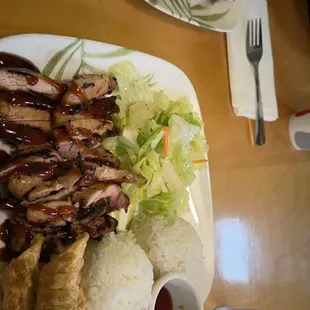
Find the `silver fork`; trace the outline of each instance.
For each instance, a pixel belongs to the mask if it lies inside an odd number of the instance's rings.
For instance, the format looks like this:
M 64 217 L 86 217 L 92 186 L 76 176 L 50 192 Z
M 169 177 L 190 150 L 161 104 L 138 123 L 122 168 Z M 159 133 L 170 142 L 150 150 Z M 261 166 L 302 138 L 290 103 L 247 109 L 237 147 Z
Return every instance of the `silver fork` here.
M 261 96 L 260 88 L 259 71 L 259 63 L 262 57 L 263 53 L 262 28 L 261 19 L 252 19 L 247 22 L 246 48 L 247 57 L 254 70 L 254 74 L 256 87 L 256 109 L 255 132 L 255 144 L 261 146 L 265 144 L 266 140 L 264 124 L 263 110 Z

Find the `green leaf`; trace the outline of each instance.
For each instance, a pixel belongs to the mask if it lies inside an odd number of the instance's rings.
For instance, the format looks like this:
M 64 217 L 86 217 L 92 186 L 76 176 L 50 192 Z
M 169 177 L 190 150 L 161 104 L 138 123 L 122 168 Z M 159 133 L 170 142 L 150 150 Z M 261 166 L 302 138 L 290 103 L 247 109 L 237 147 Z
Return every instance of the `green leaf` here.
M 45 66 L 42 71 L 43 74 L 49 76 L 52 72 L 56 66 L 62 58 L 72 47 L 78 43 L 81 39 L 75 39 L 74 41 L 64 48 L 53 55 Z
M 148 2 L 153 5 L 157 5 L 158 4 L 158 0 L 149 0 Z
M 207 8 L 199 4 L 196 5 L 192 6 L 191 9 L 194 10 L 203 10 Z
M 68 63 L 71 59 L 72 57 L 76 52 L 82 45 L 81 43 L 80 45 L 79 45 L 73 50 L 65 61 L 60 68 L 55 76 L 56 81 L 57 80 L 61 80 L 63 76 L 64 71 Z
M 199 19 L 203 21 L 211 22 L 216 21 L 220 19 L 224 16 L 229 12 L 229 9 L 225 11 L 226 12 L 212 14 L 208 15 L 204 15 L 198 16 L 200 15 L 194 15 L 195 19 L 198 23 L 200 21 L 196 20 L 197 19 Z
M 120 48 L 118 49 L 110 52 L 102 53 L 95 53 L 93 54 L 85 52 L 85 57 L 94 58 L 101 58 L 106 59 L 123 56 L 130 54 L 130 53 L 134 51 L 126 48 Z

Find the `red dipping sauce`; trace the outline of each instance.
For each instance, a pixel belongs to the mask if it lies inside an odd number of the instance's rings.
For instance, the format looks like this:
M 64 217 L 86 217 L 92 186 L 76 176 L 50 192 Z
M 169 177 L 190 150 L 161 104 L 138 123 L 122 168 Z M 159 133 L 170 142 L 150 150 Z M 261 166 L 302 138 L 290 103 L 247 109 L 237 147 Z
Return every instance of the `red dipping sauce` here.
M 155 306 L 155 310 L 173 310 L 173 307 L 172 298 L 168 290 L 164 287 L 160 290 L 160 291 L 157 298 Z

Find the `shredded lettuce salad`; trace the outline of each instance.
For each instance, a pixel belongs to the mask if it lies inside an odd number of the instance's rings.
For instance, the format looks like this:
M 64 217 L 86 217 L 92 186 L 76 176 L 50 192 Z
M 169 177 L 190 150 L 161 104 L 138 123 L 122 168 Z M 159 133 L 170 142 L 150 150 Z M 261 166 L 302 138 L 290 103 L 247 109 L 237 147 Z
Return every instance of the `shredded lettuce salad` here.
M 117 103 L 120 107 L 120 111 L 115 120 L 121 132 L 121 136 L 106 138 L 103 143 L 103 147 L 113 153 L 121 162 L 123 167 L 141 176 L 143 180 L 140 184 L 123 183 L 123 190 L 130 197 L 131 207 L 135 210 L 138 205 L 142 211 L 151 214 L 169 214 L 173 213 L 179 215 L 188 210 L 189 195 L 187 188 L 195 178 L 195 172 L 204 168 L 207 149 L 207 145 L 205 139 L 201 133 L 203 125 L 197 113 L 193 111 L 193 107 L 188 98 L 184 97 L 174 101 L 170 100 L 163 91 L 153 91 L 148 77 L 140 77 L 133 63 L 125 61 L 112 66 L 108 69 L 118 79 L 118 86 L 113 95 L 117 96 Z

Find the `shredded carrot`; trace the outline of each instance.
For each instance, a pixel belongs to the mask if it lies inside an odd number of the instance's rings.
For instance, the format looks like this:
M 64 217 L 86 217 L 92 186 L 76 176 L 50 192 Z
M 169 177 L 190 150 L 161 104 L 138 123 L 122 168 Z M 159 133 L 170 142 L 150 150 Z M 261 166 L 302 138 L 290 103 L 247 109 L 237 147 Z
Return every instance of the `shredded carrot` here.
M 163 131 L 164 137 L 163 135 L 164 141 L 164 156 L 167 157 L 168 157 L 169 153 L 169 128 L 167 126 L 163 126 Z
M 199 159 L 195 160 L 192 160 L 192 163 L 194 164 L 205 163 L 209 161 L 206 159 Z

